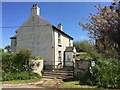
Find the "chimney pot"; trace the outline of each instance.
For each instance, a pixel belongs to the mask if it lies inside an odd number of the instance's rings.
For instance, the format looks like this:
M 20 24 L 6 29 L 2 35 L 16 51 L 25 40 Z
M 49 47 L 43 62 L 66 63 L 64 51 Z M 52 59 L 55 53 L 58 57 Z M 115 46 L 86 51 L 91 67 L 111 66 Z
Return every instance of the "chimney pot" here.
M 62 31 L 62 24 L 60 24 L 62 23 L 58 24 L 57 28 Z
M 33 3 L 33 7 L 31 9 L 32 16 L 39 15 L 40 9 L 38 6 L 38 4 L 36 4 L 34 5 Z

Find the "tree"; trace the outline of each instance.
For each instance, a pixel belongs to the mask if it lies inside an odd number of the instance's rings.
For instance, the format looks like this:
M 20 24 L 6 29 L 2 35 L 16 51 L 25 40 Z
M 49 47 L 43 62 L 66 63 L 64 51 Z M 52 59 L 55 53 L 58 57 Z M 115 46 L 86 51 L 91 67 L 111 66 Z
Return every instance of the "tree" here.
M 7 52 L 11 52 L 11 47 L 12 46 L 8 45 L 4 48 Z
M 99 4 L 98 6 L 94 6 L 98 9 L 98 13 L 94 15 L 95 14 L 90 14 L 90 18 L 88 19 L 87 20 L 85 24 L 84 24 L 80 22 L 80 24 L 83 28 L 83 29 L 88 31 L 90 38 L 94 39 L 96 42 L 96 49 L 100 52 L 104 53 L 108 56 L 112 57 L 116 57 L 120 56 L 119 51 L 120 53 L 120 39 L 119 41 L 120 35 L 120 28 L 119 30 L 120 24 L 120 16 L 118 12 L 120 12 L 118 9 L 113 8 L 106 6 L 102 8 Z
M 89 42 L 90 41 L 85 40 L 80 42 L 78 41 L 74 42 L 74 45 L 77 51 L 80 52 L 88 52 L 93 51 L 94 47 L 94 45 Z

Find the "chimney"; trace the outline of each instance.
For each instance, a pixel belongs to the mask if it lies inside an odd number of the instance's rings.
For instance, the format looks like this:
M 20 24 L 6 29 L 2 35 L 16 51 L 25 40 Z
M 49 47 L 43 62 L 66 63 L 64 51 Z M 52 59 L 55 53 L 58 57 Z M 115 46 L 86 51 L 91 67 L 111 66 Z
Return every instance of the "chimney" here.
M 57 27 L 58 29 L 62 31 L 62 24 L 60 23 Z
M 40 9 L 36 3 L 34 6 L 34 3 L 32 9 L 31 7 L 31 12 L 32 16 L 39 15 L 40 11 Z

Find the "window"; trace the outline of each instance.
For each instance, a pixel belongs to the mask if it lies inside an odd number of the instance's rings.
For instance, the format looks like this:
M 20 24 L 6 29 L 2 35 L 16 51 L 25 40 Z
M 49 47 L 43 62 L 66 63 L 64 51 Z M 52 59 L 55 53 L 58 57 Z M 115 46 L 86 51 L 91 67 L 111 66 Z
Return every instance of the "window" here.
M 58 51 L 58 61 L 61 62 L 61 51 Z
M 61 45 L 61 36 L 59 32 L 58 35 L 58 45 Z
M 17 40 L 15 38 L 15 42 L 14 46 L 17 46 Z
M 71 46 L 71 40 L 69 38 L 69 46 Z
M 67 61 L 71 61 L 71 59 L 70 55 L 67 55 Z

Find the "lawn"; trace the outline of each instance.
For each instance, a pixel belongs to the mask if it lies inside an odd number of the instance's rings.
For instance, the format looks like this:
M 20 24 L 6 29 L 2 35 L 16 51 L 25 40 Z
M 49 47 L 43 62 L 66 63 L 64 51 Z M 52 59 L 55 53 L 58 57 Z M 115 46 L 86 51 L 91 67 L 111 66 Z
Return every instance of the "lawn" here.
M 40 79 L 33 79 L 29 80 L 17 80 L 7 81 L 3 81 L 2 84 L 19 84 L 22 83 L 20 84 L 27 83 L 28 83 L 40 81 Z
M 77 81 L 70 81 L 68 82 L 63 82 L 60 86 L 60 88 L 82 88 L 86 89 L 84 88 L 89 89 L 94 89 L 98 87 L 94 86 L 84 85 L 79 85 L 79 82 Z

